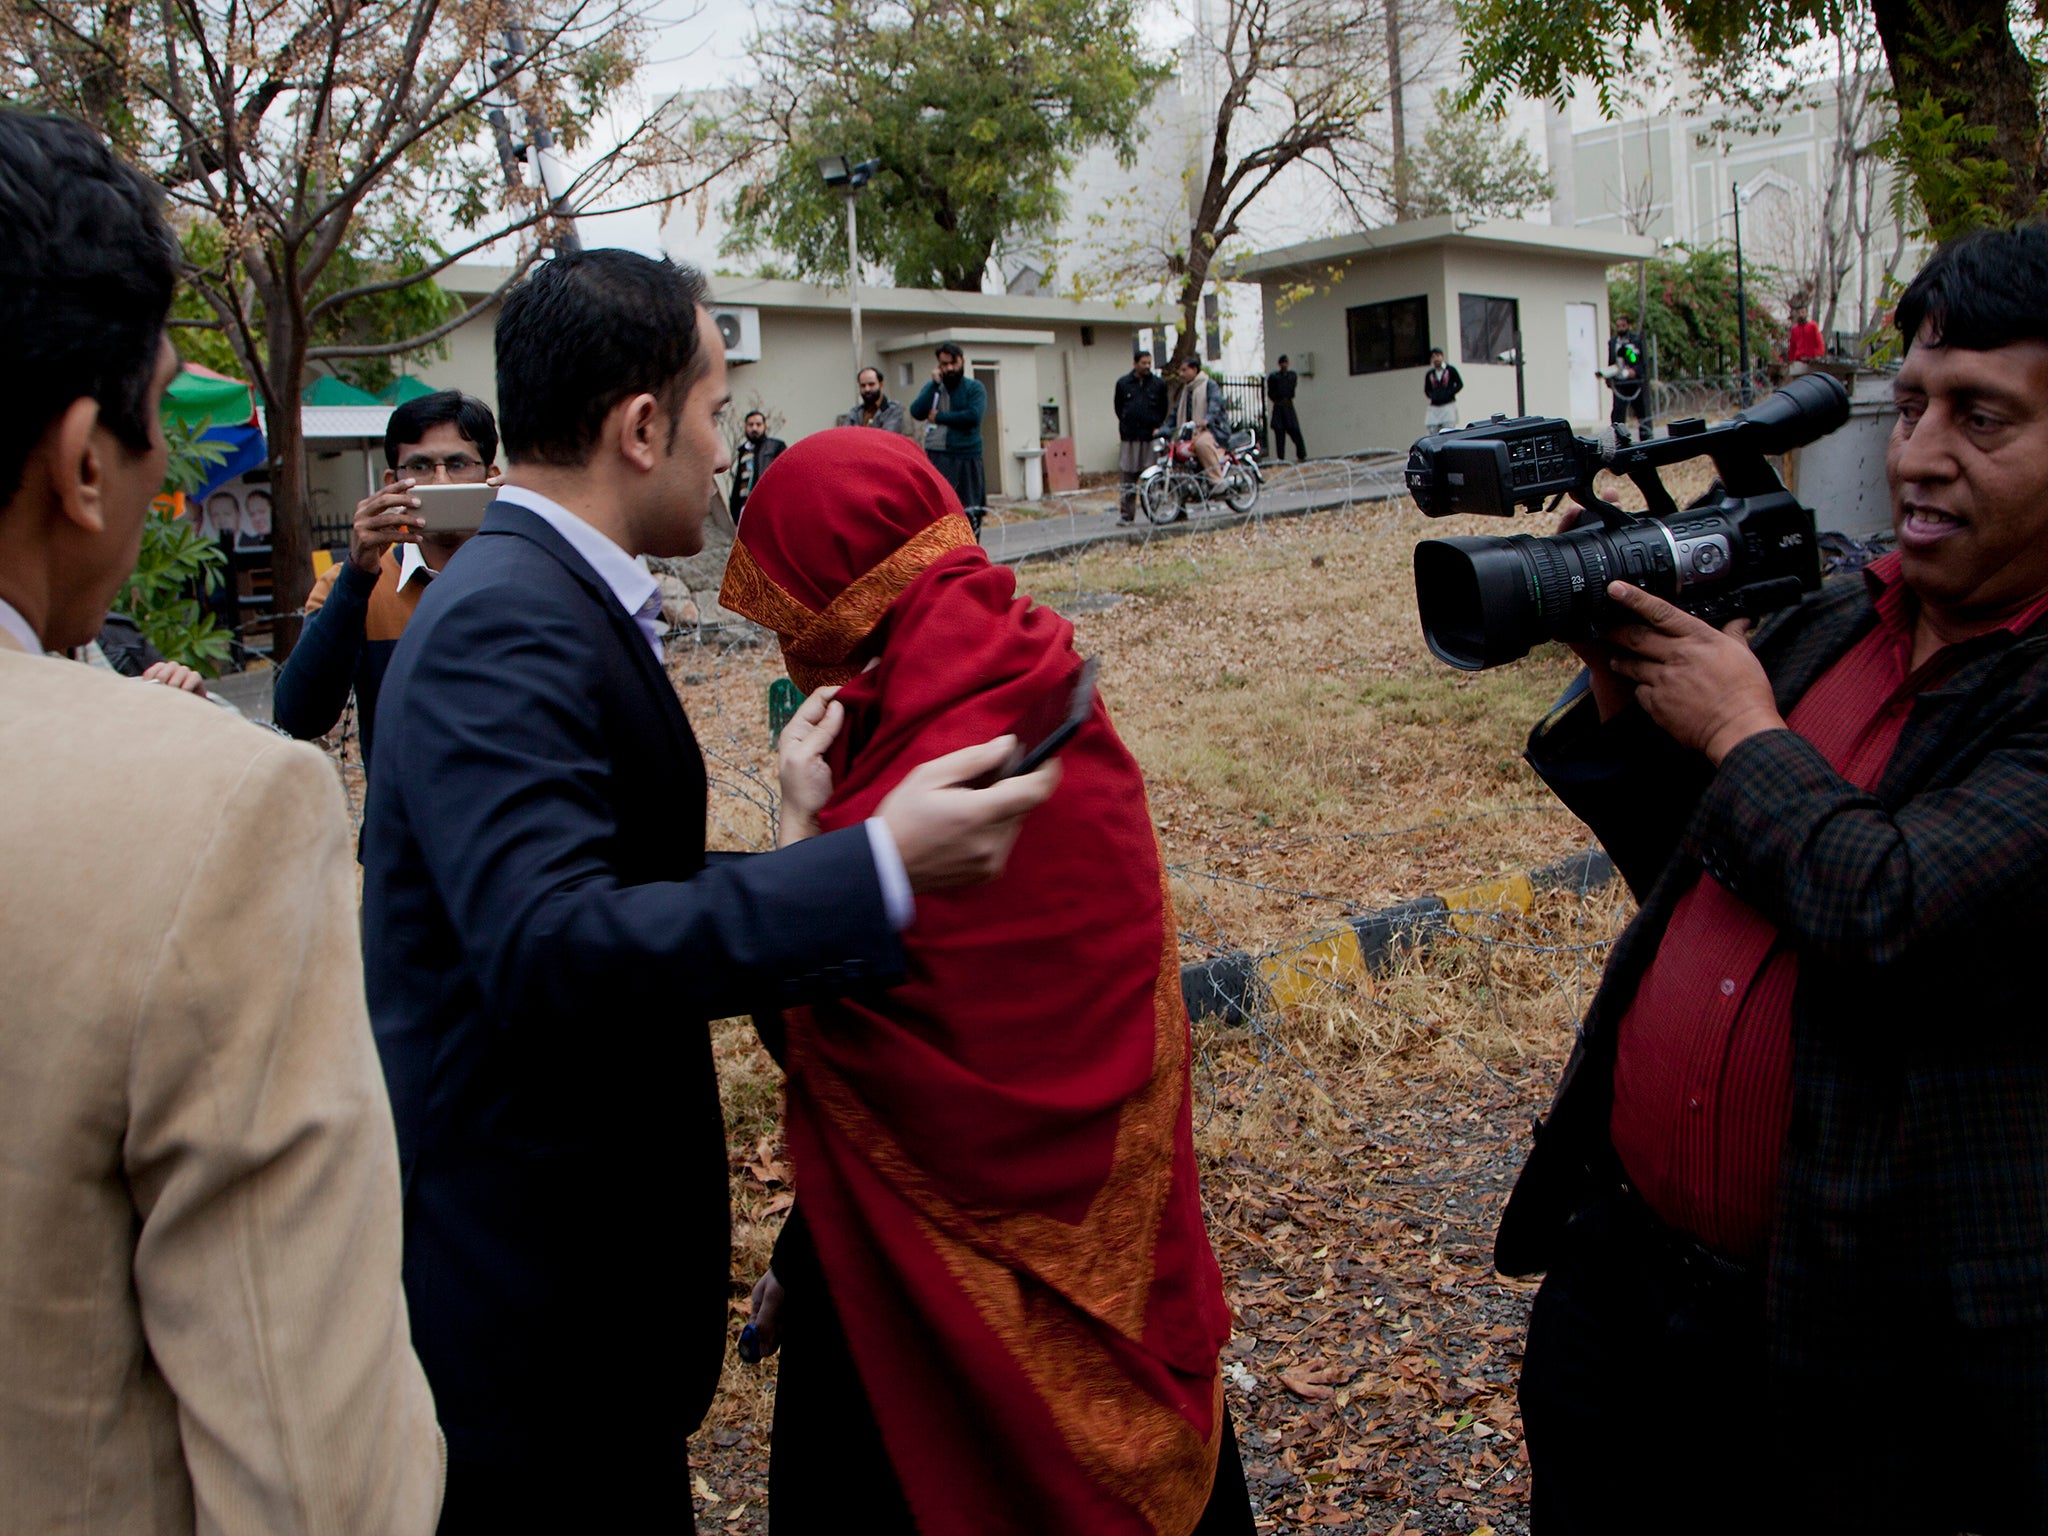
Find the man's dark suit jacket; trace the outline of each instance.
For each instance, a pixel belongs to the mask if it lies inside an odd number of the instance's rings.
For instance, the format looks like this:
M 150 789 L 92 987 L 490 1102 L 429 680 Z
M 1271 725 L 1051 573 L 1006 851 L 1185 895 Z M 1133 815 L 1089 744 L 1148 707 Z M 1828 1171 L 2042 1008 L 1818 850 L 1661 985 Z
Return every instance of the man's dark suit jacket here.
M 2048 621 L 2020 636 L 1982 636 L 1957 672 L 1919 695 L 1879 786 L 1869 793 L 1840 778 L 1811 744 L 1787 729 L 1741 742 L 1715 771 L 1632 710 L 1603 726 L 1583 693 L 1536 728 L 1529 761 L 1599 836 L 1642 904 L 1615 946 L 1559 1092 L 1502 1220 L 1495 1257 L 1505 1274 L 1544 1270 L 1591 1181 L 1619 1177 L 1608 1133 L 1617 1030 L 1681 897 L 1705 870 L 1771 921 L 1800 956 L 1793 1025 L 1793 1095 L 1767 1273 L 1772 1399 L 1831 1498 L 1863 1501 L 1865 1523 L 1836 1504 L 1828 1529 L 1891 1530 L 1903 1477 L 1929 1474 L 1929 1451 L 1912 1446 L 1942 1402 L 1969 1402 L 1969 1423 L 2014 1435 L 2022 1500 L 2048 1498 L 2048 1000 L 2036 962 L 2048 925 Z M 1876 621 L 1864 577 L 1850 576 L 1766 626 L 1755 644 L 1783 715 Z
M 405 1281 L 414 1336 L 450 1446 L 449 1529 L 485 1512 L 599 1528 L 620 1509 L 690 1510 L 682 1443 L 708 1406 L 722 1364 L 729 1286 L 727 1156 L 706 1021 L 893 978 L 902 964 L 863 827 L 815 838 L 775 855 L 705 856 L 706 770 L 689 724 L 647 641 L 612 593 L 550 525 L 526 509 L 501 501 L 423 598 L 384 679 L 366 848 L 364 916 L 369 1005 L 396 1118 L 405 1198 Z

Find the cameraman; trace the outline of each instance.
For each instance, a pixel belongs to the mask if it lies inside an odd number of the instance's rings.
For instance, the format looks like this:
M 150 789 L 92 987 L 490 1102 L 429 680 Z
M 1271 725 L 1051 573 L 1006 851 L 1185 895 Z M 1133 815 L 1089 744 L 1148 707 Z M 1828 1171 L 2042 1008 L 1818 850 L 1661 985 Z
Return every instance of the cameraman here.
M 1495 1257 L 1504 1274 L 1547 1273 L 1534 1303 L 1520 1392 L 1533 1468 L 1533 1535 L 1621 1530 L 2048 1531 L 2048 1033 L 2033 959 L 2048 923 L 2048 316 L 2048 226 L 1967 236 L 1937 251 L 1896 307 L 1906 350 L 1887 464 L 1899 550 L 1768 623 L 1752 647 L 1622 583 L 1609 590 L 1640 618 L 1585 651 L 1588 673 L 1530 739 L 1529 761 L 1602 838 L 1642 905 L 1614 950 L 1558 1093 L 1502 1220 Z

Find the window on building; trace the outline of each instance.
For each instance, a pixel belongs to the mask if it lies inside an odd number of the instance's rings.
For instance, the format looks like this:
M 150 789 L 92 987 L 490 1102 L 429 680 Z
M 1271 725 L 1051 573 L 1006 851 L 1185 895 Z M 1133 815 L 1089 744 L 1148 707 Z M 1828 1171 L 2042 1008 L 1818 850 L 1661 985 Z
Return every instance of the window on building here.
M 1501 354 L 1512 351 L 1519 326 L 1518 303 L 1516 299 L 1460 293 L 1461 361 L 1468 364 L 1499 363 Z
M 1346 312 L 1350 374 L 1355 375 L 1428 365 L 1429 347 L 1427 296 L 1417 296 L 1350 308 Z
M 1085 347 L 1089 347 L 1095 345 L 1095 328 L 1091 325 L 1082 325 L 1080 329 L 1081 344 Z

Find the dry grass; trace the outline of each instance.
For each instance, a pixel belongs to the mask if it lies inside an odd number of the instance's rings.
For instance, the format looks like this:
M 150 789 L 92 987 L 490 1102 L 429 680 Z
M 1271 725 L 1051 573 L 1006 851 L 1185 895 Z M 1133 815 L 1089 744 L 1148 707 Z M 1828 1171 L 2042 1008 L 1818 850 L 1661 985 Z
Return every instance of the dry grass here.
M 1429 658 L 1417 628 L 1409 563 L 1418 537 L 1508 530 L 1501 522 L 1431 523 L 1403 505 L 1378 505 L 1240 530 L 1112 548 L 1020 572 L 1028 592 L 1075 615 L 1079 648 L 1101 659 L 1103 690 L 1149 781 L 1152 809 L 1173 874 L 1186 960 L 1227 949 L 1273 952 L 1331 927 L 1351 913 L 1555 861 L 1591 842 L 1520 761 L 1521 741 L 1576 667 L 1559 647 L 1489 674 L 1458 674 Z M 1531 1110 L 1539 1107 L 1627 904 L 1612 890 L 1585 898 L 1549 892 L 1529 914 L 1486 914 L 1367 985 L 1325 982 L 1248 1032 L 1198 1028 L 1197 1123 L 1211 1223 L 1241 1317 L 1233 1357 L 1275 1371 L 1310 1347 L 1272 1297 L 1397 1288 L 1403 1255 L 1468 1276 L 1457 1305 L 1481 1308 L 1467 1329 L 1427 1282 L 1392 1332 L 1342 1336 L 1398 1362 L 1420 1348 L 1450 1354 L 1435 1330 L 1488 1337 L 1465 1380 L 1493 1382 L 1490 1494 L 1437 1493 L 1406 1518 L 1411 1529 L 1471 1530 L 1462 1498 L 1499 1529 L 1520 1529 L 1519 1427 L 1508 1391 L 1523 1290 L 1489 1275 L 1483 1246 Z M 1265 1524 L 1304 1522 L 1380 1530 L 1479 1434 L 1452 1418 L 1372 1418 L 1373 1404 L 1306 1403 L 1271 1388 L 1235 1402 Z M 725 794 L 714 793 L 714 842 L 761 847 L 769 824 L 765 692 L 780 666 L 771 647 L 687 651 L 671 667 Z M 767 1259 L 786 1191 L 760 1156 L 776 1147 L 776 1074 L 743 1023 L 715 1030 L 734 1161 L 736 1310 Z M 773 1370 L 732 1361 L 700 1445 L 702 1521 L 759 1530 Z M 1293 1252 L 1288 1234 L 1308 1220 L 1291 1189 L 1327 1202 L 1328 1239 Z M 1376 1302 L 1358 1314 L 1375 1329 L 1386 1314 Z

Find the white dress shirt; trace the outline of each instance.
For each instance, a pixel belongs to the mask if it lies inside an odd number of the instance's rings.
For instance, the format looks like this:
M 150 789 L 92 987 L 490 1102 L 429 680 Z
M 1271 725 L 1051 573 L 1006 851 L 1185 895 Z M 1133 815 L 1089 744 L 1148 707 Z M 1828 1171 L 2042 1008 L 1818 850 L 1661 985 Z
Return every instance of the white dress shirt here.
M 659 588 L 652 575 L 610 537 L 548 497 L 525 487 L 500 485 L 495 499 L 517 505 L 539 516 L 560 534 L 608 587 L 645 636 L 658 662 L 665 661 Z
M 0 631 L 5 633 L 30 655 L 40 655 L 44 649 L 39 638 L 23 616 L 4 599 L 0 599 Z
M 400 546 L 399 557 L 400 565 L 398 586 L 401 590 L 417 575 L 429 581 L 438 573 L 425 561 L 419 544 L 407 543 Z
M 610 589 L 647 638 L 658 662 L 664 662 L 660 590 L 651 573 L 612 539 L 552 499 L 525 487 L 500 485 L 495 499 L 517 505 L 539 516 L 557 531 Z M 886 824 L 878 815 L 865 823 L 888 918 L 900 933 L 914 919 L 914 898 L 900 853 Z

